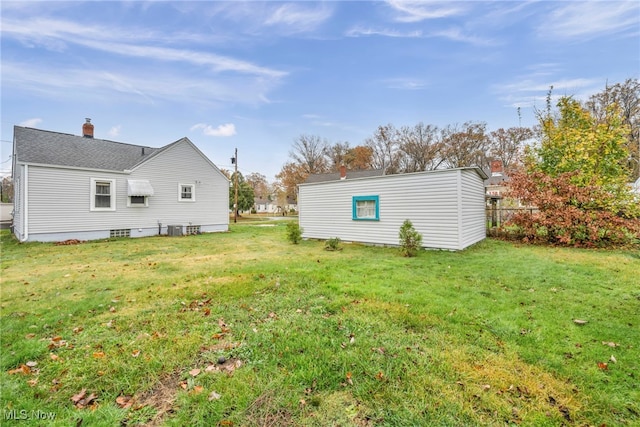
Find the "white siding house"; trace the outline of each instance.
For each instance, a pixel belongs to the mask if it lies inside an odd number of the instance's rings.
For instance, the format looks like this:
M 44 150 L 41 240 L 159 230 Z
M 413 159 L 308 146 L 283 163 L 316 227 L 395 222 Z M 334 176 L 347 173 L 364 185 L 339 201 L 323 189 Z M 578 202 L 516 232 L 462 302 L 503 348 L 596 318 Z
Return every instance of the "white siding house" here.
M 319 182 L 308 182 L 300 185 L 298 198 L 300 226 L 303 230 L 303 238 L 327 239 L 337 237 L 344 241 L 386 245 L 399 245 L 399 230 L 404 220 L 409 219 L 423 238 L 423 247 L 453 250 L 460 250 L 486 238 L 484 181 L 488 176 L 478 168 L 472 167 L 403 174 L 354 178 L 348 178 Z
M 229 181 L 211 161 L 188 139 L 184 138 L 160 148 L 145 147 L 93 138 L 93 126 L 85 137 L 16 126 L 14 132 L 13 180 L 15 185 L 13 234 L 21 241 L 61 241 L 70 239 L 89 240 L 112 237 L 139 237 L 179 232 L 188 233 L 227 231 L 229 223 L 228 207 Z

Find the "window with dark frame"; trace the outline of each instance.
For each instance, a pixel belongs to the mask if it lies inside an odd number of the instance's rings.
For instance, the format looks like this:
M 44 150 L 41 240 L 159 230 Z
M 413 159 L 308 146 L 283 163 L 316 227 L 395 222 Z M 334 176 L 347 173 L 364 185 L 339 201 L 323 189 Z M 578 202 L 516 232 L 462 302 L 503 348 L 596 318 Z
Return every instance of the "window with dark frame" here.
M 146 196 L 130 196 L 130 204 L 133 205 L 146 205 Z
M 181 188 L 181 199 L 189 200 L 192 199 L 192 186 L 190 185 L 182 185 Z

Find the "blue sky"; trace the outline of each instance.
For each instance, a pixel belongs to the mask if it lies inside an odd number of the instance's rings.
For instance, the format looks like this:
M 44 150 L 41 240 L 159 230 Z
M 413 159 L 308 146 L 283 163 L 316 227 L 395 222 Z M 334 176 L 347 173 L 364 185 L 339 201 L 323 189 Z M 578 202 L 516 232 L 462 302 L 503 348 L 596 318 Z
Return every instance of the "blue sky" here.
M 97 138 L 158 147 L 187 136 L 219 167 L 232 169 L 230 158 L 237 147 L 241 173 L 262 172 L 270 182 L 285 163 L 294 140 L 302 134 L 321 136 L 331 143 L 344 142 L 359 146 L 379 125 L 412 126 L 419 122 L 440 126 L 471 121 L 486 121 L 488 129 L 535 124 L 535 108 L 543 108 L 550 85 L 555 95 L 573 95 L 581 100 L 602 90 L 606 84 L 640 77 L 640 2 L 582 1 L 406 2 L 392 0 L 372 2 L 204 2 L 111 1 L 107 2 L 1 2 L 2 173 L 9 172 L 14 124 L 79 135 L 86 116 L 92 118 Z

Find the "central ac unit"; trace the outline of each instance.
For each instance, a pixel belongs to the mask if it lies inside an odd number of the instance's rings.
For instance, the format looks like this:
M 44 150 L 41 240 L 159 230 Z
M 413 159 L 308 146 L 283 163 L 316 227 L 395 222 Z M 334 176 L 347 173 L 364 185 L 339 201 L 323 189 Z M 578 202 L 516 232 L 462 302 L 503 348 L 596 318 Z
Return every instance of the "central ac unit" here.
M 183 234 L 183 229 L 181 225 L 168 225 L 167 230 L 168 237 L 169 236 L 182 236 Z

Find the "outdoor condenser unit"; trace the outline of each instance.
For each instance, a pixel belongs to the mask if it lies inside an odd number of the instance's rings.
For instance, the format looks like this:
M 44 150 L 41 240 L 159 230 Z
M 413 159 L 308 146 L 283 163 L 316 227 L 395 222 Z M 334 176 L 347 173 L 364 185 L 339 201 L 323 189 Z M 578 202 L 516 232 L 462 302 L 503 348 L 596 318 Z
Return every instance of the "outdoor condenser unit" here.
M 181 225 L 168 225 L 167 230 L 168 237 L 169 236 L 180 236 L 183 234 L 183 230 Z

